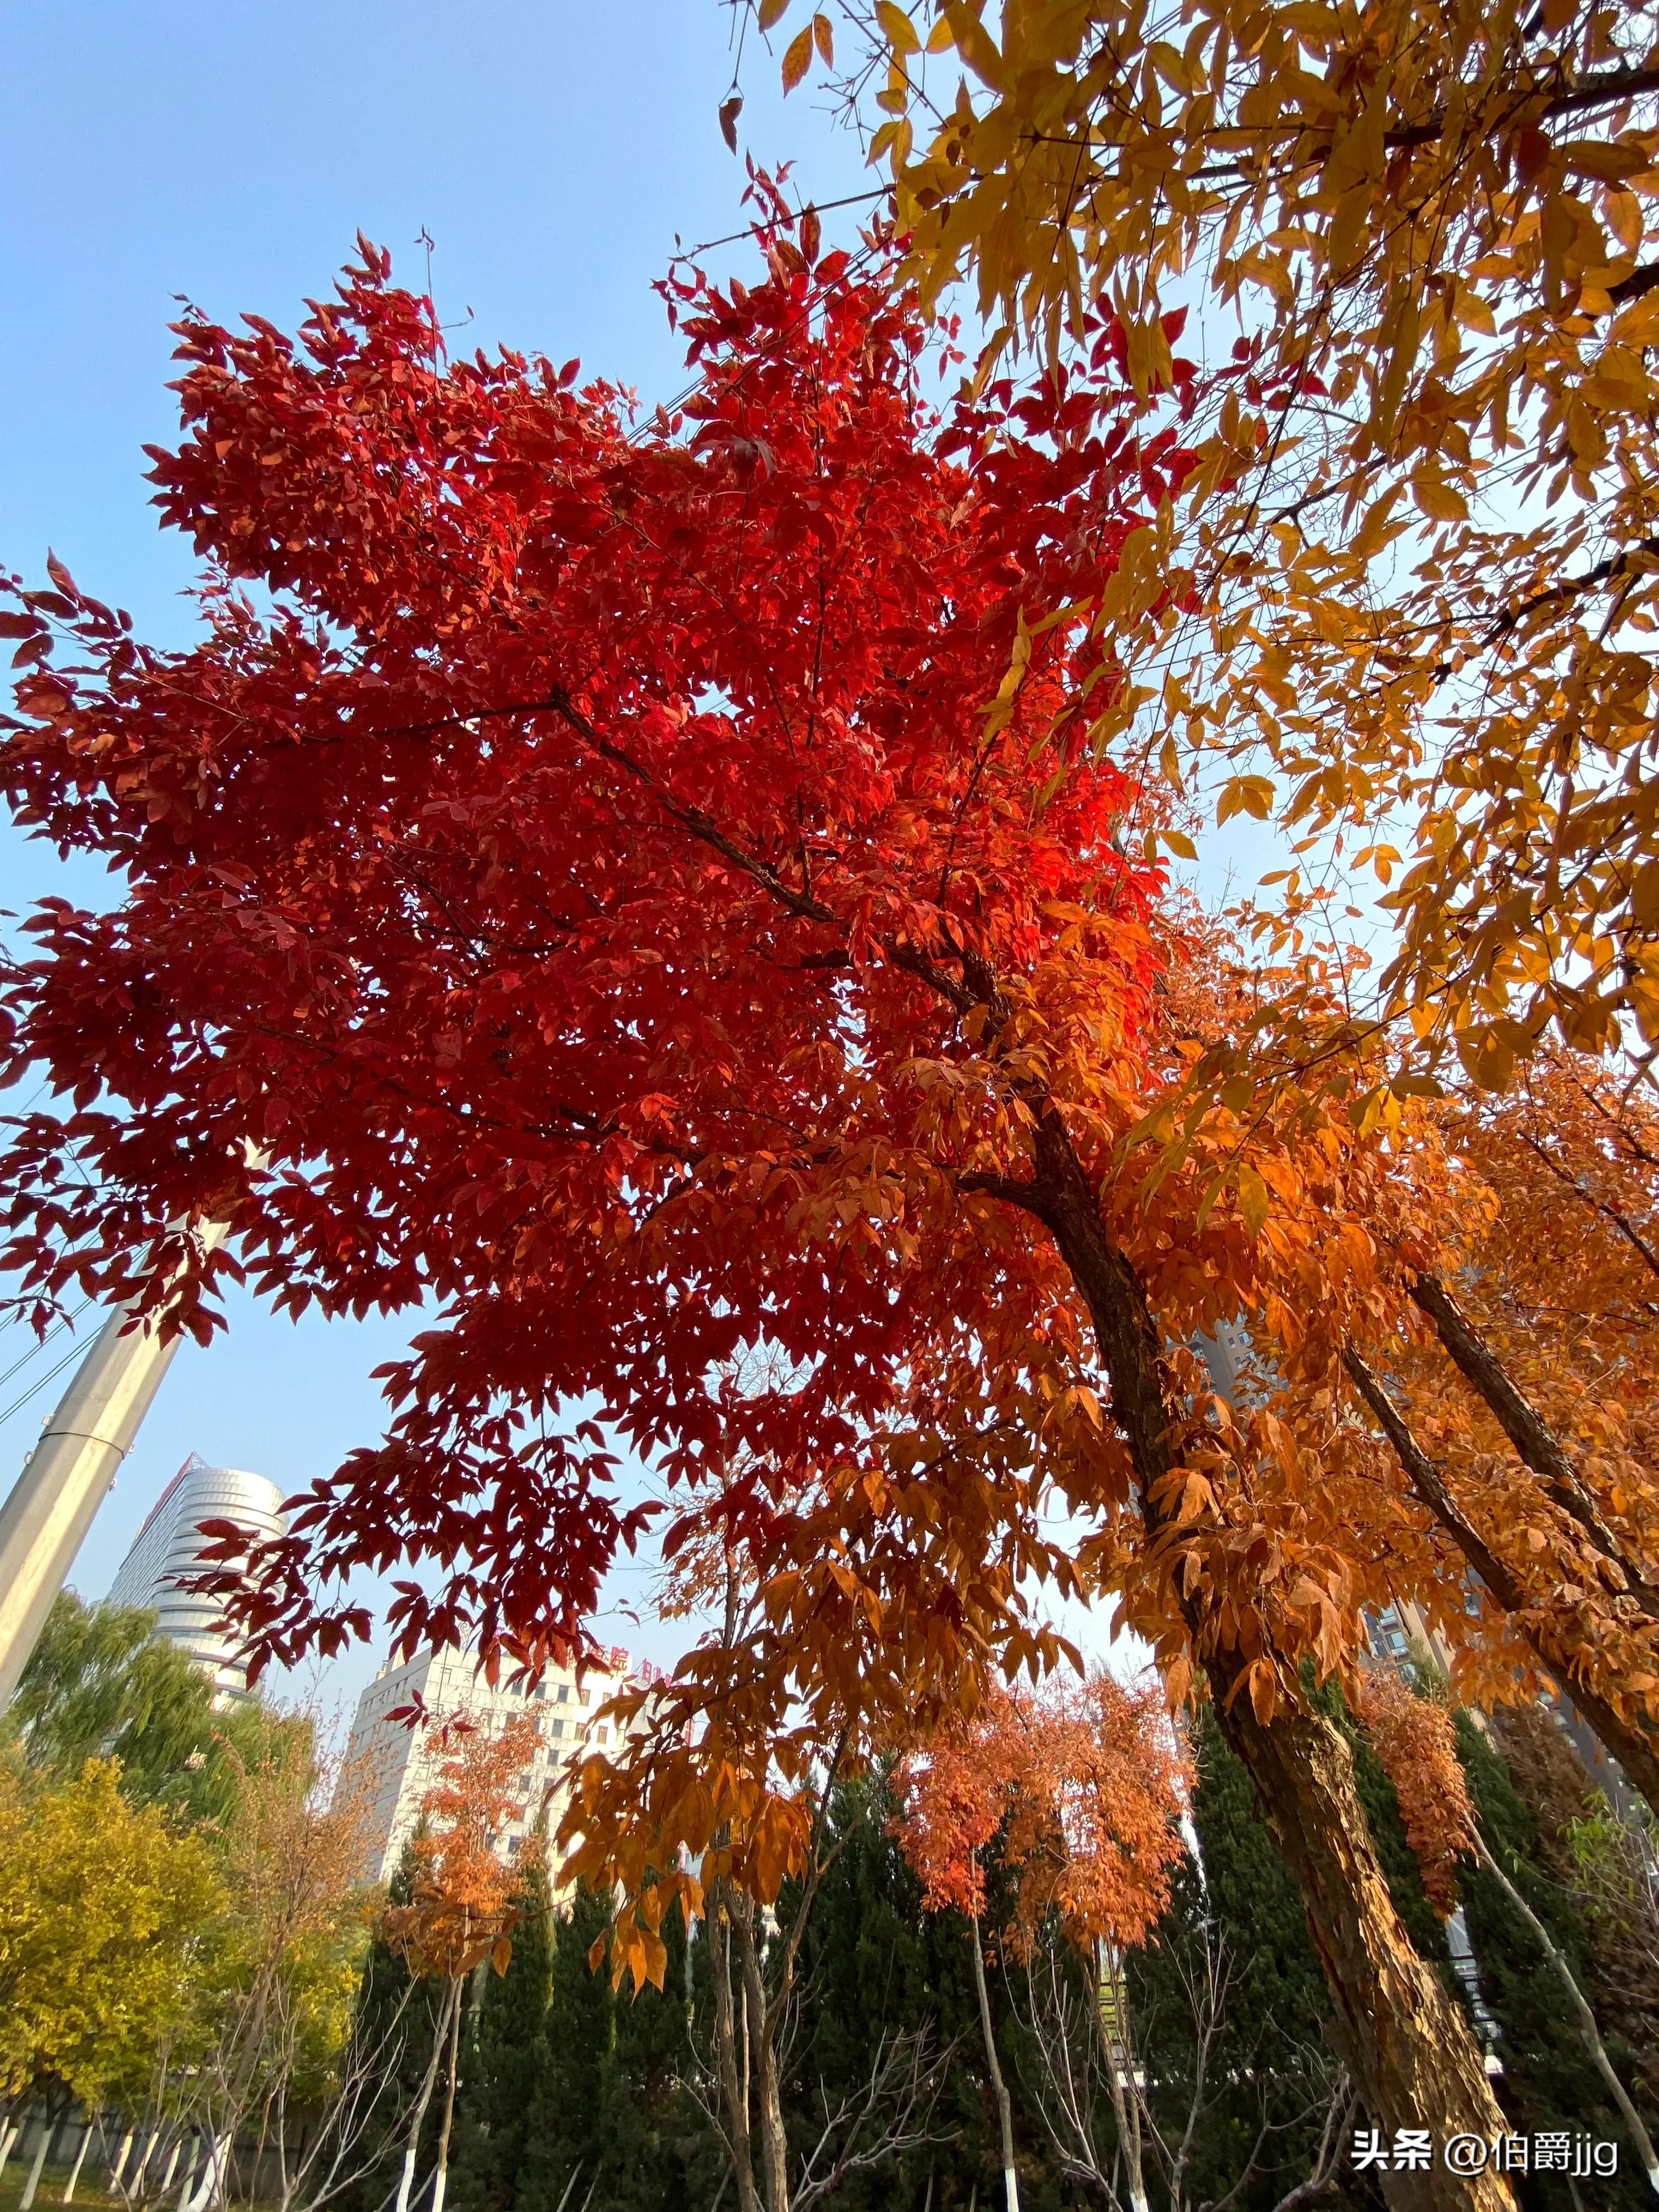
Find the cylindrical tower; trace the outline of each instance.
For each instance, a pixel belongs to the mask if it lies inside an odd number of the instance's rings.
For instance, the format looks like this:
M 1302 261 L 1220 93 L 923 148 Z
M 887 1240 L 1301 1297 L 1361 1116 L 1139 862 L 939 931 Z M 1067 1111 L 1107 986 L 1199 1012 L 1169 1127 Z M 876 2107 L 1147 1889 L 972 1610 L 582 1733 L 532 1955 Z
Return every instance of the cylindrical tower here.
M 280 1488 L 263 1475 L 239 1469 L 213 1467 L 194 1454 L 161 1493 L 123 1562 L 108 1594 L 111 1604 L 152 1608 L 158 1613 L 160 1631 L 209 1671 L 221 1692 L 236 1696 L 246 1691 L 245 1673 L 234 1663 L 234 1644 L 222 1629 L 214 1601 L 178 1586 L 199 1571 L 204 1542 L 198 1529 L 203 1521 L 230 1521 L 262 1540 L 284 1532 Z

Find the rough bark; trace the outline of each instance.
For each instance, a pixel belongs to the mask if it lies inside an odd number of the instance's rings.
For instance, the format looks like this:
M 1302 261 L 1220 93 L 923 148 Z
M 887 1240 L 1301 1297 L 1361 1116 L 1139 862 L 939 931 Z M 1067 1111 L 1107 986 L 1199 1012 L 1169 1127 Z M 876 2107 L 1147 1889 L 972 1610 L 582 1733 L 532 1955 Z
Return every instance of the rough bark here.
M 1452 1496 L 1441 1469 L 1421 1448 L 1376 1373 L 1354 1348 L 1345 1352 L 1346 1370 L 1389 1442 L 1415 1493 L 1457 1546 L 1498 1606 L 1516 1619 L 1516 1625 L 1544 1667 L 1571 1698 L 1605 1747 L 1617 1759 L 1636 1789 L 1659 1811 L 1659 1749 L 1637 1713 L 1626 1718 L 1573 1668 L 1571 1652 L 1527 1613 L 1535 1610 L 1519 1581 L 1493 1553 Z
M 1649 1614 L 1659 1619 L 1659 1591 L 1605 1522 L 1563 1446 L 1437 1277 L 1422 1273 L 1410 1288 L 1413 1299 L 1432 1322 L 1447 1352 L 1499 1423 L 1523 1462 L 1539 1475 L 1548 1498 L 1580 1528 L 1596 1551 L 1617 1570 L 1625 1587 Z
M 1376 2125 L 1388 2131 L 1426 2126 L 1436 2143 L 1467 2132 L 1491 2140 L 1505 2128 L 1472 2033 L 1438 1978 L 1417 1955 L 1391 1902 L 1355 1786 L 1352 1755 L 1340 1733 L 1318 1713 L 1282 1707 L 1265 1723 L 1255 1717 L 1238 1654 L 1215 1648 L 1194 1604 L 1187 1624 L 1207 1670 L 1223 1732 L 1250 1775 L 1256 1796 L 1302 1895 L 1311 1938 L 1330 1990 L 1342 2056 Z M 1107 1231 L 1094 1191 L 1053 1103 L 1036 1105 L 1032 1182 L 1000 1190 L 1048 1224 L 1089 1308 L 1111 1388 L 1113 1413 L 1132 1448 L 1146 1528 L 1155 1541 L 1164 1524 L 1176 1460 L 1172 1427 L 1181 1408 L 1143 1284 Z M 1380 2176 L 1389 2205 L 1407 2212 L 1498 2212 L 1515 2201 L 1502 2175 L 1456 2176 L 1437 2165 L 1426 2172 L 1389 2171 Z

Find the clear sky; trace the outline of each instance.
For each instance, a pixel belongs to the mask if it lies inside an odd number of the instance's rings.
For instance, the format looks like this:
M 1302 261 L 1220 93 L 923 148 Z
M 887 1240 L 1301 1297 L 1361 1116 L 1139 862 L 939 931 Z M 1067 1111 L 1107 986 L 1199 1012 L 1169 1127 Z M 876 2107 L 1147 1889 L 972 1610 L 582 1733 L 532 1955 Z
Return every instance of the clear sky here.
M 0 134 L 8 170 L 0 228 L 0 564 L 40 583 L 49 544 L 89 591 L 132 611 L 142 635 L 172 644 L 189 635 L 190 549 L 157 532 L 140 447 L 173 433 L 169 323 L 181 295 L 222 321 L 246 309 L 292 328 L 306 296 L 326 293 L 359 228 L 392 250 L 406 278 L 424 277 L 423 229 L 434 241 L 434 292 L 455 344 L 509 343 L 635 386 L 647 405 L 681 387 L 684 357 L 650 288 L 675 248 L 739 229 L 743 172 L 720 137 L 715 112 L 732 80 L 731 10 L 715 0 L 629 0 L 608 7 L 521 0 L 471 9 L 421 0 L 12 0 L 0 9 Z M 159 1488 L 191 1449 L 297 1487 L 380 1431 L 374 1367 L 405 1342 L 410 1319 L 293 1325 L 239 1299 L 213 1348 L 185 1347 L 71 1577 L 85 1595 L 101 1594 Z M 870 186 L 857 146 L 803 88 L 785 106 L 750 34 L 741 140 L 763 164 L 793 157 L 803 192 L 824 202 Z M 0 907 L 16 912 L 49 890 L 99 902 L 110 887 L 0 825 Z M 0 1483 L 9 1484 L 67 1376 L 0 1419 Z M 0 1415 L 53 1367 L 68 1343 L 60 1339 L 0 1385 Z M 665 1637 L 613 1614 L 611 1638 L 662 1659 Z M 373 1660 L 331 1670 L 326 1699 L 353 1698 Z M 31 1348 L 15 1328 L 0 1331 L 0 1376 Z M 618 1576 L 617 1601 L 644 1599 L 645 1576 Z M 833 236 L 857 211 L 825 221 Z

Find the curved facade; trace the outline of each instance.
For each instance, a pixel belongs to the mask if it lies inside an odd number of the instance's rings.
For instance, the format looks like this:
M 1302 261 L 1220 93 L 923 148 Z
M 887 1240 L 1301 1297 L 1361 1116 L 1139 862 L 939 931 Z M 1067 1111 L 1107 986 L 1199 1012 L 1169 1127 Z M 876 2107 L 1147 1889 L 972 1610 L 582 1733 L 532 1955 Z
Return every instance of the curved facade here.
M 210 1674 L 218 1690 L 232 1696 L 246 1692 L 246 1673 L 234 1662 L 234 1640 L 223 1631 L 213 1601 L 179 1589 L 179 1581 L 197 1572 L 204 1540 L 198 1531 L 204 1520 L 230 1520 L 260 1538 L 281 1534 L 285 1528 L 281 1490 L 265 1477 L 245 1470 L 212 1467 L 194 1454 L 165 1488 L 137 1534 L 109 1590 L 108 1603 L 155 1609 L 161 1632 Z

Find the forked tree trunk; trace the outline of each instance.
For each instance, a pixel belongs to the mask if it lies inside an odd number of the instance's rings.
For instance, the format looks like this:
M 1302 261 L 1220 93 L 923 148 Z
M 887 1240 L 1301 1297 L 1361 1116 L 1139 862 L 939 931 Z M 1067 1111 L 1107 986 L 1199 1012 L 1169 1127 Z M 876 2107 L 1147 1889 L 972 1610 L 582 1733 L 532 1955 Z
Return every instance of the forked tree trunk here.
M 447 2188 L 447 2164 L 457 2087 L 459 2028 L 462 2012 L 461 1982 L 458 1979 L 452 1981 L 451 2022 L 445 2104 L 437 2156 L 431 2212 L 442 2212 Z
M 1135 2081 L 1133 2044 L 1127 2028 L 1127 1991 L 1121 1968 L 1109 1959 L 1104 1941 L 1097 1940 L 1093 1961 L 1095 1972 L 1094 2012 L 1118 2130 L 1119 2143 L 1127 2172 L 1131 2212 L 1149 2212 L 1145 2181 L 1139 2086 Z M 1109 2001 L 1113 2017 L 1106 2016 Z M 1171 2192 L 1178 2207 L 1177 2190 Z
M 1379 1376 L 1357 1349 L 1350 1346 L 1345 1353 L 1345 1369 L 1393 1447 L 1399 1462 L 1419 1499 L 1458 1547 L 1497 1604 L 1512 1616 L 1523 1616 L 1531 1606 L 1527 1592 L 1503 1561 L 1493 1553 L 1453 1497 L 1442 1470 L 1421 1447 Z M 1547 1671 L 1579 1708 L 1602 1743 L 1656 1812 L 1659 1812 L 1659 1751 L 1638 1709 L 1623 1715 L 1571 1666 L 1573 1654 L 1541 1625 L 1517 1618 L 1513 1624 Z
M 739 2212 L 760 2212 L 754 2176 L 746 2067 L 739 2065 L 737 2047 L 737 2013 L 742 2001 L 735 1990 L 732 1967 L 732 1923 L 730 1887 L 722 1880 L 711 1897 L 708 1936 L 714 1998 L 716 2061 L 730 2135 Z
M 1509 2212 L 1515 2197 L 1502 2175 L 1461 2176 L 1447 2172 L 1439 2154 L 1451 2136 L 1472 2134 L 1490 2142 L 1506 2129 L 1472 2033 L 1438 1978 L 1418 1956 L 1392 1904 L 1356 1789 L 1351 1749 L 1334 1726 L 1315 1711 L 1281 1706 L 1267 1723 L 1255 1719 L 1239 1654 L 1212 1648 L 1198 1601 L 1183 1600 L 1194 1649 L 1206 1668 L 1223 1733 L 1242 1762 L 1301 1895 L 1313 1944 L 1331 1993 L 1340 2053 L 1378 2130 L 1427 2130 L 1437 2159 L 1426 2172 L 1388 2168 L 1378 2174 L 1389 2205 L 1407 2212 Z M 1178 1484 L 1173 1426 L 1183 1407 L 1164 1360 L 1162 1341 L 1142 1284 L 1105 1229 L 1096 1194 L 1055 1107 L 1046 1101 L 1036 1107 L 1032 1183 L 999 1188 L 1048 1224 L 1088 1305 L 1111 1387 L 1113 1413 L 1130 1443 L 1146 1529 L 1154 1540 L 1170 1524 Z
M 988 2066 L 998 2112 L 1005 2189 L 1006 2212 L 1019 2212 L 1018 2179 L 1015 2164 L 1011 2098 L 1000 2063 L 984 1970 L 978 1917 L 969 1915 L 969 1929 L 976 1992 Z
M 441 2062 L 448 2021 L 446 2003 L 453 2000 L 454 1988 L 451 1984 L 434 2027 L 433 2048 L 410 2122 L 396 2200 L 396 2212 L 408 2212 L 421 2136 Z
M 1524 1463 L 1538 1475 L 1550 1500 L 1577 1525 L 1594 1548 L 1614 1567 L 1626 1589 L 1650 1616 L 1659 1620 L 1659 1591 L 1607 1523 L 1565 1449 L 1438 1278 L 1424 1273 L 1412 1284 L 1410 1296 L 1435 1326 L 1443 1346 L 1464 1377 L 1488 1407 Z

